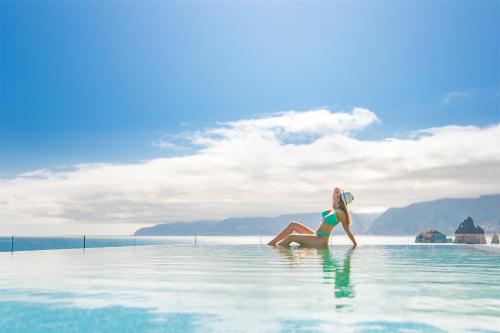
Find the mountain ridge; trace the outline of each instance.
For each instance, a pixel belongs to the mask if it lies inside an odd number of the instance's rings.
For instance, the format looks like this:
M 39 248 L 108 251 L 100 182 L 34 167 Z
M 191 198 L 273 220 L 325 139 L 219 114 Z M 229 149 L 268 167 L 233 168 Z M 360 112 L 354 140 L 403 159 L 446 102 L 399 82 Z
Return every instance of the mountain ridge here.
M 465 219 L 470 216 L 474 219 L 475 223 L 481 225 L 487 233 L 491 233 L 500 231 L 500 194 L 491 194 L 487 195 L 482 195 L 476 198 L 445 198 L 428 201 L 413 203 L 407 206 L 390 208 L 381 214 L 371 225 L 367 231 L 369 234 L 384 235 L 410 235 L 417 234 L 425 230 L 434 229 L 438 230 L 446 234 L 453 234 L 458 225 Z
M 285 214 L 274 217 L 233 217 L 220 220 L 204 220 L 185 222 L 180 222 L 167 223 L 139 229 L 133 234 L 137 236 L 184 235 L 202 234 L 205 235 L 254 235 L 258 234 L 265 235 L 271 235 L 275 234 L 284 228 L 291 221 L 295 220 L 314 229 L 321 223 L 321 213 L 300 213 L 298 214 Z M 351 212 L 351 217 L 353 221 L 352 231 L 358 233 L 364 233 L 379 214 L 368 214 Z
M 500 194 L 489 194 L 473 198 L 444 198 L 433 200 L 413 203 L 402 207 L 392 207 L 380 214 L 375 213 L 369 214 L 351 212 L 352 221 L 351 230 L 356 234 L 391 235 L 416 235 L 423 231 L 433 229 L 448 234 L 453 234 L 458 225 L 469 216 L 473 218 L 476 225 L 480 225 L 486 233 L 500 233 Z M 296 214 L 284 214 L 273 217 L 233 217 L 220 220 L 202 220 L 186 222 L 181 221 L 156 225 L 139 229 L 133 234 L 140 236 L 182 235 L 273 235 L 280 231 L 292 220 L 296 220 L 314 229 L 319 225 L 322 216 L 318 213 L 298 213 Z

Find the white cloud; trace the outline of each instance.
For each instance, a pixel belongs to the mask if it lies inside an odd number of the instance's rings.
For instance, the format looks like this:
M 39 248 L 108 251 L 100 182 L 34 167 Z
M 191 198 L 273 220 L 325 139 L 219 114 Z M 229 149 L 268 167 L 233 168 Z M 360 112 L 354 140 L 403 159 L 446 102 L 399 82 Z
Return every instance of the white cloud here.
M 417 130 L 407 139 L 360 140 L 352 134 L 380 121 L 375 114 L 365 109 L 357 108 L 348 113 L 343 112 L 335 113 L 323 109 L 304 112 L 284 112 L 264 117 L 221 123 L 218 127 L 182 134 L 194 144 L 199 145 L 199 149 L 191 155 L 155 159 L 136 164 L 90 164 L 76 165 L 74 169 L 62 171 L 39 170 L 0 181 L 0 219 L 5 226 L 20 223 L 91 223 L 155 223 L 181 220 L 212 219 L 236 216 L 272 216 L 285 213 L 318 211 L 330 204 L 331 191 L 337 184 L 353 192 L 356 198 L 352 207 L 353 211 L 368 211 L 382 207 L 394 206 L 444 197 L 469 197 L 482 194 L 500 192 L 500 147 L 500 124 L 482 128 L 471 126 L 449 126 Z M 292 141 L 295 136 L 307 136 L 309 140 L 297 143 Z
M 153 142 L 152 144 L 157 147 L 163 150 L 178 151 L 186 149 L 186 148 L 180 145 L 170 142 L 165 139 L 161 138 Z
M 303 112 L 290 111 L 278 113 L 275 115 L 253 119 L 246 119 L 232 122 L 220 123 L 226 127 L 210 130 L 210 134 L 226 135 L 238 133 L 246 133 L 254 131 L 272 131 L 278 134 L 320 134 L 325 135 L 333 133 L 338 133 L 347 134 L 351 131 L 365 128 L 378 120 L 375 114 L 366 109 L 360 108 L 354 108 L 351 113 L 346 113 L 342 112 L 336 113 L 332 113 L 328 110 L 324 109 L 320 109 Z
M 469 96 L 473 93 L 469 91 L 453 91 L 444 95 L 441 101 L 441 103 L 445 104 L 449 103 L 454 100 L 465 97 Z

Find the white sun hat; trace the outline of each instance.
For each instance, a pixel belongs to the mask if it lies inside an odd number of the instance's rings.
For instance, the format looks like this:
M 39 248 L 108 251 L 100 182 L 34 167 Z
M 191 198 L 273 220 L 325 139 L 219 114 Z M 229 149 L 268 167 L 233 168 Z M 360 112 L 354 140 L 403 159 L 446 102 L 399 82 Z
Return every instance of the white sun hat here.
M 354 199 L 354 196 L 350 193 L 352 192 L 341 192 L 341 198 L 343 201 L 345 205 L 350 204 L 351 204 Z

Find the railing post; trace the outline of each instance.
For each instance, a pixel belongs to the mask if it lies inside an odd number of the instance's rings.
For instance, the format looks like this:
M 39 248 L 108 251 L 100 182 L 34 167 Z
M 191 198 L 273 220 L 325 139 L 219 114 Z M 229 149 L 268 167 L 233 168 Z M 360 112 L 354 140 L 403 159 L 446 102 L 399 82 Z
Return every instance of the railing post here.
M 11 236 L 11 252 L 14 252 L 14 236 Z
M 197 235 L 195 232 L 195 246 L 197 243 Z
M 86 247 L 86 235 L 83 235 L 83 249 L 87 248 Z
M 262 244 L 262 235 L 260 235 L 260 244 Z

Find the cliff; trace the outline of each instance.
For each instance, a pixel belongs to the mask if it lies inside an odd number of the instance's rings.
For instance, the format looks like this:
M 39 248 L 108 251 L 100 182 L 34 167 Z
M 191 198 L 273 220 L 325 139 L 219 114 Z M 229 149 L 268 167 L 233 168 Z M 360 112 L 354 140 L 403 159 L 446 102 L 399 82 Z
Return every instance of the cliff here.
M 484 234 L 484 230 L 479 226 L 475 226 L 472 217 L 467 217 L 458 227 L 455 232 L 455 238 L 454 243 L 478 244 L 486 244 L 486 240 Z
M 390 208 L 378 217 L 369 228 L 368 233 L 372 234 L 389 235 L 402 235 L 417 234 L 423 230 L 439 230 L 445 234 L 452 234 L 457 226 L 457 222 L 462 220 L 468 216 L 473 216 L 477 223 L 481 225 L 486 233 L 500 232 L 500 194 L 494 195 L 486 195 L 476 198 L 442 199 L 431 201 L 415 203 L 404 207 L 394 208 Z

